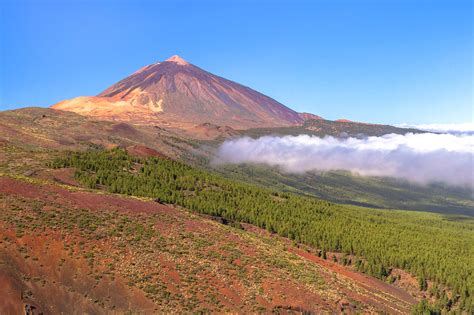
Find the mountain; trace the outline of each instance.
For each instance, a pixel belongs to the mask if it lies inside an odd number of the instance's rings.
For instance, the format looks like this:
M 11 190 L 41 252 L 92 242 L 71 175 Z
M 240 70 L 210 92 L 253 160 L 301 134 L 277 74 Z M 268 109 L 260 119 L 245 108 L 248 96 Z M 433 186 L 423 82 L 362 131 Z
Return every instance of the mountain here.
M 255 127 L 275 127 L 299 124 L 308 118 L 315 118 L 319 116 L 308 114 L 300 114 L 273 99 L 247 87 L 215 75 L 187 62 L 179 56 L 173 56 L 165 61 L 145 66 L 126 78 L 113 85 L 95 97 L 80 97 L 54 104 L 51 108 L 69 111 L 106 120 L 128 121 L 138 123 L 159 123 L 165 126 L 186 127 L 204 123 L 210 123 L 222 126 L 229 126 L 235 129 L 245 129 Z
M 305 112 L 303 112 L 298 114 L 300 118 L 304 121 L 311 120 L 319 120 L 323 119 L 322 117 L 317 115 Z
M 334 121 L 328 120 L 321 118 L 312 119 L 307 115 L 305 120 L 302 124 L 291 126 L 267 128 L 263 127 L 257 128 L 251 128 L 241 131 L 241 135 L 244 135 L 252 137 L 259 137 L 267 135 L 277 135 L 282 136 L 291 135 L 295 136 L 304 134 L 321 137 L 327 136 L 342 137 L 355 137 L 380 136 L 393 133 L 396 134 L 419 133 L 425 132 L 417 129 L 395 127 L 390 125 L 372 124 L 351 121 L 346 119 L 342 119 Z

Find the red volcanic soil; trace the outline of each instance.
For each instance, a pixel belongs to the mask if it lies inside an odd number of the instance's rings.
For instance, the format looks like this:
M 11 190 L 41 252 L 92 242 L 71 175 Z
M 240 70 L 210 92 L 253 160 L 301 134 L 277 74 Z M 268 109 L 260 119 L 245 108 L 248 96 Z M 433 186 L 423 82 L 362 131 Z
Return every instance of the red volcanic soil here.
M 0 176 L 0 287 L 9 292 L 6 298 L 0 299 L 0 314 L 19 313 L 27 306 L 46 313 L 123 313 L 129 310 L 142 313 L 167 312 L 254 312 L 373 313 L 381 310 L 391 313 L 407 313 L 415 300 L 395 287 L 321 259 L 294 247 L 288 247 L 288 241 L 255 231 L 242 231 L 171 206 L 124 196 L 85 191 L 74 188 L 68 189 L 51 184 L 35 184 Z M 67 183 L 72 170 L 66 170 L 62 173 L 51 173 L 57 181 Z
M 390 313 L 409 313 L 412 305 L 416 304 L 420 298 L 424 298 L 420 291 L 412 286 L 408 287 L 404 286 L 397 287 L 375 278 L 355 271 L 354 270 L 331 261 L 323 259 L 305 250 L 291 246 L 291 242 L 287 239 L 283 239 L 286 243 L 289 251 L 325 269 L 321 274 L 332 287 L 337 287 L 344 292 L 345 296 L 353 300 L 372 305 L 378 309 Z M 241 224 L 245 230 L 257 235 L 275 238 L 282 238 L 265 230 L 249 224 Z M 344 299 L 340 301 L 341 310 L 348 311 L 352 308 L 353 304 Z M 334 275 L 341 279 L 347 280 L 350 282 L 339 282 L 334 280 Z M 402 279 L 411 279 L 414 277 L 404 273 Z M 333 253 L 328 253 L 328 257 L 331 257 Z M 334 253 L 336 256 L 341 254 Z M 398 269 L 395 273 L 400 272 Z
M 301 249 L 289 248 L 288 250 L 315 263 L 324 267 L 340 276 L 347 278 L 373 293 L 373 296 L 367 296 L 364 298 L 366 302 L 375 305 L 388 312 L 404 312 L 412 305 L 417 303 L 417 300 L 407 292 L 401 289 L 380 280 L 361 273 L 356 272 L 338 264 L 321 258 L 315 255 L 302 250 Z M 393 305 L 386 304 L 386 297 L 389 296 L 397 303 L 391 304 Z M 349 296 L 356 294 L 355 292 L 347 291 Z
M 303 119 L 303 121 L 310 120 L 320 120 L 324 119 L 320 116 L 314 114 L 303 112 L 298 114 L 301 119 Z
M 80 191 L 69 190 L 52 185 L 33 185 L 22 181 L 16 180 L 6 177 L 0 177 L 0 192 L 15 196 L 48 200 L 59 202 L 64 205 L 69 205 L 75 208 L 85 208 L 98 211 L 104 211 L 105 210 L 140 213 L 153 213 L 165 211 L 170 211 L 174 208 L 153 202 L 144 202 L 135 198 L 127 198 L 116 195 L 103 194 Z
M 0 224 L 0 288 L 7 294 L 0 298 L 0 314 L 22 314 L 25 307 L 33 308 L 36 314 L 42 312 L 46 314 L 63 313 L 85 313 L 104 314 L 114 310 L 121 310 L 119 314 L 128 309 L 150 312 L 158 308 L 141 290 L 127 285 L 127 280 L 117 274 L 111 277 L 94 276 L 86 259 L 82 259 L 82 254 L 74 254 L 77 259 L 71 258 L 68 248 L 78 252 L 77 245 L 83 243 L 85 247 L 93 248 L 101 246 L 72 233 L 65 235 L 56 230 L 43 230 L 43 233 L 27 234 L 20 238 L 15 237 L 15 233 L 1 219 Z M 146 213 L 169 212 L 170 207 L 150 202 L 143 202 L 135 199 L 71 191 L 52 185 L 34 185 L 2 176 L 0 183 L 1 208 L 6 207 L 5 197 L 11 197 L 15 200 L 27 200 L 28 205 L 41 201 L 54 204 L 54 206 L 45 206 L 43 211 L 50 211 L 61 205 L 78 209 L 89 209 L 95 211 L 119 211 L 137 214 Z M 38 224 L 33 221 L 32 225 Z
M 62 168 L 60 169 L 52 169 L 42 170 L 34 174 L 34 177 L 47 180 L 52 180 L 60 184 L 63 184 L 71 186 L 75 186 L 77 187 L 81 185 L 74 179 L 75 168 Z
M 155 150 L 145 146 L 141 145 L 134 145 L 126 148 L 126 150 L 128 154 L 140 157 L 154 157 L 167 158 L 167 156 Z
M 193 138 L 198 139 L 203 139 L 205 140 L 221 138 L 227 138 L 235 136 L 239 134 L 238 131 L 228 126 L 219 126 L 214 124 L 208 123 L 204 123 L 192 127 L 186 130 L 187 134 Z
M 21 237 L 15 237 L 15 232 L 1 221 L 0 236 L 10 239 L 0 253 L 1 266 L 6 266 L 0 273 L 0 286 L 9 288 L 11 295 L 0 302 L 0 313 L 20 313 L 22 308 L 28 305 L 46 313 L 71 312 L 71 305 L 82 312 L 102 314 L 111 308 L 124 311 L 129 304 L 134 311 L 167 310 L 151 297 L 135 287 L 127 285 L 127 272 L 155 275 L 152 265 L 157 261 L 160 267 L 155 271 L 171 296 L 186 294 L 189 284 L 188 277 L 197 277 L 196 289 L 199 304 L 213 310 L 215 306 L 207 300 L 210 293 L 215 294 L 222 308 L 232 311 L 252 310 L 259 305 L 270 310 L 276 307 L 317 311 L 333 310 L 335 303 L 327 302 L 316 305 L 311 304 L 322 299 L 318 294 L 310 291 L 300 291 L 301 285 L 293 280 L 278 283 L 279 271 L 270 271 L 272 276 L 262 278 L 263 294 L 248 305 L 249 288 L 232 269 L 228 275 L 219 261 L 209 262 L 219 275 L 201 271 L 194 275 L 189 273 L 190 266 L 185 268 L 169 256 L 170 248 L 162 252 L 158 251 L 141 253 L 135 248 L 127 246 L 121 258 L 116 245 L 103 238 L 98 241 L 78 236 L 76 232 L 63 234 L 59 231 L 47 229 L 41 233 L 28 233 Z M 51 212 L 62 207 L 77 209 L 86 209 L 98 213 L 120 213 L 132 218 L 162 217 L 154 224 L 163 237 L 171 240 L 183 250 L 187 247 L 179 244 L 181 238 L 190 233 L 202 235 L 202 242 L 208 238 L 235 242 L 245 253 L 242 257 L 245 261 L 254 261 L 255 266 L 239 264 L 244 275 L 254 270 L 259 264 L 257 257 L 264 255 L 238 236 L 221 230 L 221 225 L 166 205 L 113 195 L 99 194 L 81 191 L 72 191 L 52 185 L 35 185 L 5 177 L 0 179 L 0 197 L 4 200 L 24 200 L 28 206 L 41 201 L 52 206 L 43 206 L 43 211 Z M 81 258 L 91 251 L 95 253 L 94 257 L 97 270 L 91 270 L 86 259 Z M 228 261 L 227 252 L 220 249 L 224 242 L 209 253 Z M 114 265 L 114 276 L 110 277 L 106 268 L 108 262 Z M 194 253 L 192 257 L 182 256 L 178 261 L 191 259 L 196 267 Z M 84 254 L 78 254 L 80 243 L 85 244 Z M 74 248 L 72 257 L 67 253 Z M 250 275 L 246 275 L 244 279 L 250 279 Z M 181 309 L 179 304 L 174 309 Z

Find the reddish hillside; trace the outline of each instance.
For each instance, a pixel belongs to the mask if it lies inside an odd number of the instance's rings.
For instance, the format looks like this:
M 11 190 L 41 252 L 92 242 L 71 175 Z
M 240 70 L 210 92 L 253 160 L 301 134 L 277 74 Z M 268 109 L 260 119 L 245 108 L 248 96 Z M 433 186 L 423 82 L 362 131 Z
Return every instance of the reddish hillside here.
M 105 314 L 140 313 L 211 313 L 215 312 L 236 313 L 358 313 L 373 314 L 383 312 L 398 314 L 407 313 L 416 300 L 403 291 L 381 281 L 354 272 L 342 266 L 331 263 L 289 245 L 289 241 L 251 229 L 240 230 L 168 205 L 128 197 L 90 192 L 31 179 L 27 181 L 0 176 L 0 286 L 7 294 L 0 299 L 0 314 L 20 314 L 26 309 L 34 309 L 32 314 L 81 313 Z
M 252 127 L 286 126 L 301 123 L 305 118 L 296 112 L 269 97 L 249 88 L 205 71 L 187 62 L 178 56 L 174 56 L 165 61 L 145 66 L 126 78 L 113 85 L 95 97 L 80 97 L 58 103 L 52 107 L 56 109 L 66 110 L 107 120 L 129 121 L 141 123 L 158 122 L 172 122 L 176 126 L 186 127 L 207 122 L 221 126 L 225 125 L 238 129 L 244 129 Z
M 349 123 L 353 123 L 355 122 L 347 119 L 337 119 L 336 122 Z
M 298 114 L 300 118 L 304 121 L 311 120 L 322 120 L 323 118 L 323 117 L 313 114 L 305 112 L 303 112 Z
M 239 132 L 228 126 L 220 126 L 209 123 L 204 123 L 195 126 L 189 129 L 187 133 L 193 138 L 200 139 L 210 139 L 227 138 L 239 135 Z
M 163 154 L 155 150 L 145 146 L 141 145 L 134 145 L 127 147 L 126 150 L 128 154 L 140 157 L 151 157 L 168 158 Z

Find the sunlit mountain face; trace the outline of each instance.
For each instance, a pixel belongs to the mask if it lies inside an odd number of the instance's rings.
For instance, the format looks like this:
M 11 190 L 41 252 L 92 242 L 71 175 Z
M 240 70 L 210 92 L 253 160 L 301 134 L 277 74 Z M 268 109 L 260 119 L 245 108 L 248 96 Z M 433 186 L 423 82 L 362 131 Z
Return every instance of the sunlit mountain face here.
M 302 122 L 306 119 L 319 117 L 308 113 L 300 114 L 269 97 L 247 87 L 207 72 L 177 56 L 173 56 L 165 61 L 149 65 L 140 69 L 133 74 L 108 88 L 97 96 L 89 97 L 81 97 L 61 102 L 53 106 L 54 109 L 68 110 L 102 119 L 127 121 L 144 123 L 149 122 L 159 122 L 181 126 L 208 123 L 242 129 L 253 127 L 269 127 L 294 125 Z

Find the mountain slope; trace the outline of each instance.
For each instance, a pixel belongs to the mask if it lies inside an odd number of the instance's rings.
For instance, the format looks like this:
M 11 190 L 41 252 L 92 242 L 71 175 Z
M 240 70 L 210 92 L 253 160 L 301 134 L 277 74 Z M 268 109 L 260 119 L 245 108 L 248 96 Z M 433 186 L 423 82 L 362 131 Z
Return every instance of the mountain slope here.
M 339 136 L 343 133 L 353 137 L 363 133 L 368 136 L 386 133 L 418 132 L 414 130 L 377 125 L 341 123 L 322 120 L 308 121 L 303 126 L 251 129 L 244 131 L 237 131 L 231 128 L 207 124 L 197 125 L 187 130 L 185 134 L 153 126 L 137 125 L 121 122 L 99 121 L 73 113 L 43 108 L 24 108 L 22 109 L 0 112 L 0 172 L 14 168 L 21 174 L 25 172 L 33 172 L 42 168 L 41 164 L 33 166 L 26 163 L 25 159 L 36 161 L 43 150 L 82 150 L 99 147 L 106 148 L 120 146 L 142 155 L 143 147 L 147 147 L 173 159 L 182 160 L 197 166 L 221 173 L 227 177 L 253 182 L 266 187 L 312 195 L 324 199 L 340 203 L 356 204 L 380 208 L 391 208 L 474 215 L 474 202 L 470 192 L 465 189 L 431 185 L 421 186 L 383 178 L 361 177 L 342 172 L 332 172 L 325 174 L 312 173 L 296 175 L 282 172 L 277 169 L 253 165 L 217 166 L 209 163 L 216 149 L 226 137 L 241 136 L 259 137 L 265 135 L 292 135 L 305 134 L 319 136 Z M 8 157 L 12 164 L 3 166 L 1 162 L 5 155 L 6 147 L 33 150 L 27 155 L 18 152 Z
M 280 136 L 293 135 L 295 136 L 304 134 L 321 137 L 327 136 L 340 137 L 357 137 L 378 136 L 382 136 L 386 134 L 391 134 L 424 133 L 420 130 L 411 128 L 400 128 L 388 125 L 372 124 L 336 120 L 338 121 L 331 121 L 320 118 L 318 119 L 305 119 L 304 123 L 294 126 L 266 128 L 252 128 L 242 131 L 241 134 L 252 137 L 258 137 L 268 135 L 276 135 Z
M 52 106 L 55 109 L 66 110 L 97 117 L 101 119 L 128 121 L 143 123 L 155 122 L 186 126 L 209 122 L 218 125 L 225 125 L 238 129 L 243 129 L 254 127 L 287 126 L 302 123 L 305 117 L 269 97 L 249 88 L 205 71 L 187 62 L 178 56 L 173 56 L 165 61 L 145 66 L 128 77 L 111 86 L 95 97 L 81 97 L 64 101 Z
M 173 132 L 159 127 L 135 125 L 123 122 L 99 121 L 73 113 L 43 108 L 25 108 L 21 109 L 0 112 L 0 143 L 7 143 L 13 146 L 37 150 L 45 149 L 50 150 L 82 150 L 95 147 L 113 147 L 146 146 L 172 158 L 184 158 L 184 156 L 190 156 L 189 152 L 193 150 L 198 144 Z
M 434 302 L 432 289 L 436 288 L 449 307 L 469 310 L 472 302 L 472 280 L 463 285 L 471 269 L 472 220 L 466 217 L 376 210 L 350 206 L 340 206 L 310 198 L 258 188 L 235 180 L 249 181 L 248 177 L 233 176 L 232 182 L 176 161 L 161 158 L 158 152 L 135 145 L 132 140 L 137 137 L 154 147 L 158 138 L 164 141 L 155 148 L 169 157 L 183 140 L 159 128 L 93 120 L 76 114 L 48 109 L 24 109 L 0 114 L 0 155 L 0 203 L 1 215 L 0 277 L 13 294 L 6 304 L 22 307 L 26 304 L 44 311 L 49 304 L 68 313 L 68 304 L 83 312 L 94 313 L 124 312 L 134 304 L 164 312 L 180 306 L 182 311 L 235 311 L 232 305 L 249 312 L 259 312 L 287 309 L 320 313 L 336 313 L 346 307 L 365 313 L 379 311 L 408 313 L 411 302 L 401 296 L 405 303 L 391 299 L 393 288 L 380 286 L 382 293 L 359 291 L 374 287 L 373 283 L 334 282 L 333 271 L 338 279 L 347 279 L 347 271 L 360 270 L 389 281 L 402 288 L 409 284 L 416 300 L 424 297 Z M 50 169 L 49 161 L 56 156 L 73 156 L 53 149 L 68 148 L 79 149 L 103 142 L 127 147 L 134 157 L 95 160 L 95 164 L 80 164 L 100 171 L 102 180 L 98 182 L 95 174 L 84 176 L 87 170 L 68 168 Z M 261 230 L 243 223 L 243 227 L 256 232 L 255 237 L 238 229 L 240 220 L 310 244 L 311 248 L 286 248 L 286 243 L 268 243 L 269 239 L 261 236 Z M 150 188 L 154 191 L 148 197 L 159 198 L 157 202 L 143 200 L 128 207 L 130 201 L 139 199 L 106 194 L 103 189 L 141 196 Z M 181 207 L 201 213 L 222 216 L 214 219 L 225 225 L 212 224 L 209 217 L 180 220 Z M 412 277 L 426 269 L 429 291 L 418 292 L 418 280 Z M 295 257 L 286 253 L 292 253 L 331 270 L 316 269 L 302 262 L 295 270 Z M 144 163 L 137 155 L 154 156 L 157 168 L 140 171 Z M 250 255 L 241 255 L 239 263 L 228 260 L 236 248 L 251 249 Z M 171 217 L 153 216 L 168 201 L 178 206 L 166 206 Z M 82 184 L 102 191 L 76 191 L 76 186 Z M 365 264 L 357 264 L 356 256 L 347 253 L 363 253 Z M 444 280 L 451 286 L 433 286 L 433 281 Z M 256 240 L 242 243 L 233 236 L 241 236 Z M 196 258 L 212 268 L 194 272 L 204 264 L 197 263 Z M 229 296 L 238 296 L 240 300 L 226 305 Z M 11 313 L 6 311 L 3 299 L 0 303 L 0 313 Z M 338 264 L 329 265 L 331 260 L 349 266 L 345 269 Z M 405 266 L 405 272 L 388 267 Z M 91 156 L 101 151 L 89 151 L 84 157 Z M 253 286 L 257 279 L 263 280 L 258 287 Z M 195 152 L 190 141 L 185 147 Z M 173 263 L 176 269 L 162 269 Z M 34 185 L 40 186 L 43 193 L 36 191 Z M 121 161 L 129 166 L 112 164 Z M 316 218 L 301 217 L 305 213 Z M 217 278 L 224 282 L 208 282 Z M 319 282 L 322 286 L 311 290 Z
M 241 230 L 171 206 L 140 199 L 86 191 L 77 187 L 62 186 L 46 181 L 13 179 L 9 177 L 0 177 L 0 238 L 0 284 L 8 294 L 0 299 L 0 314 L 20 314 L 26 306 L 35 310 L 32 314 L 79 313 L 99 314 L 208 313 L 302 313 L 327 314 L 345 311 L 373 314 L 384 311 L 396 314 L 406 313 L 419 298 L 413 298 L 404 290 L 317 257 L 292 246 L 287 241 L 251 228 Z

